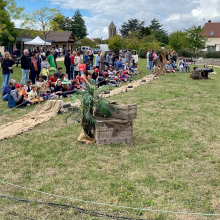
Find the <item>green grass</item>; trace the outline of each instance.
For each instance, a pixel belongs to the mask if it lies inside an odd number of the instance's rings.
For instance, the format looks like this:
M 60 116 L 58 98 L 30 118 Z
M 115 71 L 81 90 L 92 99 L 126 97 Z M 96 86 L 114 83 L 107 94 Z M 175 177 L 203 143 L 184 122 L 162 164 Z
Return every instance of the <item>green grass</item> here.
M 80 124 L 73 125 L 65 122 L 66 115 L 59 115 L 27 132 L 12 138 L 0 141 L 0 179 L 6 180 L 12 183 L 39 190 L 80 199 L 125 206 L 188 212 L 219 213 L 220 197 L 220 174 L 219 143 L 220 118 L 219 107 L 220 89 L 219 85 L 220 71 L 216 69 L 217 75 L 211 75 L 209 80 L 193 80 L 189 78 L 189 73 L 175 74 L 169 74 L 126 93 L 120 94 L 111 98 L 119 103 L 129 104 L 134 103 L 138 104 L 138 116 L 134 123 L 134 145 L 108 145 L 104 146 L 86 145 L 76 142 L 81 130 Z M 138 218 L 163 220 L 168 219 L 219 219 L 210 217 L 164 214 L 118 209 L 70 201 L 65 199 L 60 199 L 0 184 L 0 194 L 12 196 L 25 199 L 70 204 L 88 209 L 116 215 Z M 0 199 L 0 208 L 16 212 L 39 219 L 105 219 L 82 214 L 70 209 L 63 209 L 33 204 L 22 204 L 6 200 Z M 33 108 L 15 109 L 0 117 L 1 123 L 15 120 L 33 109 Z M 139 60 L 139 70 L 146 74 L 146 60 Z M 21 71 L 15 67 L 15 74 L 13 78 L 20 81 Z M 0 219 L 16 219 L 11 216 L 0 212 Z M 5 102 L 0 101 L 1 112 L 8 109 Z

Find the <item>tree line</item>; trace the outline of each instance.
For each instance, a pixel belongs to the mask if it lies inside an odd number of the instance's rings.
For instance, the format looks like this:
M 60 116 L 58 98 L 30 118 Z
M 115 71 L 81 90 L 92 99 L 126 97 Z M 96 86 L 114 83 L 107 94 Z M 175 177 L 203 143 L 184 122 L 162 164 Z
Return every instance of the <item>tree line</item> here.
M 145 26 L 145 22 L 137 19 L 131 19 L 123 23 L 118 31 L 117 35 L 110 39 L 104 40 L 101 38 L 96 38 L 92 39 L 88 38 L 88 34 L 84 19 L 79 10 L 76 10 L 74 15 L 71 17 L 65 17 L 59 9 L 45 7 L 28 13 L 24 13 L 24 8 L 16 6 L 16 0 L 0 0 L 0 46 L 7 46 L 15 41 L 17 36 L 18 36 L 13 19 L 19 19 L 23 21 L 21 27 L 35 35 L 37 34 L 42 37 L 46 42 L 47 36 L 51 31 L 71 31 L 78 42 L 79 39 L 82 43 L 82 46 L 91 46 L 93 48 L 102 43 L 109 44 L 109 49 L 114 51 L 116 47 L 119 49 L 123 49 L 127 48 L 138 51 L 140 55 L 145 56 L 147 50 L 153 49 L 155 50 L 164 47 L 167 49 L 172 49 L 178 52 L 184 49 L 192 50 L 194 54 L 199 50 L 204 49 L 207 39 L 202 36 L 202 27 L 198 27 L 194 26 L 188 29 L 174 32 L 170 34 L 164 29 L 162 24 L 158 20 L 154 18 L 149 26 Z

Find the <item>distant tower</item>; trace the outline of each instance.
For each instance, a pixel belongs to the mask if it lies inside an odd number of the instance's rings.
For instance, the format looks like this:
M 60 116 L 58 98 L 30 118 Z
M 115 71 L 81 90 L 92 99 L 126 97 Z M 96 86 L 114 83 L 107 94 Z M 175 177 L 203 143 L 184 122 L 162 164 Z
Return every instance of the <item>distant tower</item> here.
M 110 39 L 114 36 L 116 35 L 116 27 L 113 21 L 112 21 L 109 27 L 109 39 Z

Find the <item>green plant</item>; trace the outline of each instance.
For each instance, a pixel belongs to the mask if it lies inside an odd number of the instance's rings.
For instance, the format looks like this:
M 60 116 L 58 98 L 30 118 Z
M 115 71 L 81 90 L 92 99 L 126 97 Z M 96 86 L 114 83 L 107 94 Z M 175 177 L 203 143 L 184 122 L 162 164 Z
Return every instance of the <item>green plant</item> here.
M 220 58 L 220 52 L 216 51 L 217 52 L 209 52 L 205 54 L 205 58 Z
M 96 110 L 100 112 L 101 116 L 111 117 L 111 112 L 115 110 L 115 107 L 111 104 L 104 98 L 102 96 L 104 92 L 111 90 L 111 86 L 103 86 L 99 88 L 97 88 L 95 84 L 91 82 L 90 81 L 91 85 L 86 85 L 86 89 L 78 91 L 73 95 L 72 100 L 73 102 L 80 101 L 80 106 L 72 109 L 71 114 L 68 115 L 67 119 L 74 114 L 75 116 L 75 121 L 81 123 L 84 131 L 85 131 L 85 133 L 91 137 L 91 131 L 96 128 L 97 124 L 97 121 L 94 116 L 94 111 Z
M 142 58 L 146 58 L 146 53 L 147 55 L 146 50 L 142 49 L 141 49 L 139 51 L 139 56 Z

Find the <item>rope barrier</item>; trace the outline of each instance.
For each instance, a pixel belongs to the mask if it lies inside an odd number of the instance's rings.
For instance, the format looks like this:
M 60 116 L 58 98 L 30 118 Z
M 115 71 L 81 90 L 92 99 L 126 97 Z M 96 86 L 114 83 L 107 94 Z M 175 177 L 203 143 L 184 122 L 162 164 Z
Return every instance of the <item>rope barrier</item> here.
M 111 215 L 95 211 L 90 211 L 86 209 L 77 207 L 75 206 L 63 204 L 51 203 L 46 202 L 32 201 L 25 199 L 18 199 L 10 197 L 0 195 L 0 198 L 5 198 L 12 201 L 24 203 L 33 203 L 41 205 L 45 205 L 54 207 L 63 208 L 71 208 L 75 209 L 81 213 L 86 214 L 93 216 L 100 217 L 107 217 L 112 219 L 116 219 L 133 220 L 145 220 L 143 219 L 136 219 L 127 217 Z
M 175 211 L 159 210 L 148 209 L 142 208 L 129 207 L 116 205 L 103 203 L 89 201 L 63 196 L 58 195 L 41 191 L 36 190 L 24 187 L 14 184 L 0 180 L 0 184 L 1 183 L 12 186 L 30 191 L 39 193 L 47 195 L 52 196 L 59 198 L 62 198 L 71 200 L 85 203 L 97 205 L 111 207 L 125 209 L 129 209 L 139 211 L 157 212 L 160 213 L 178 214 L 192 215 L 209 216 L 216 216 L 220 217 L 220 214 L 201 213 L 192 213 Z
M 0 208 L 0 211 L 7 213 L 7 214 L 15 216 L 24 218 L 25 219 L 32 220 L 36 220 L 36 219 L 26 216 L 18 214 L 18 213 L 8 211 Z

